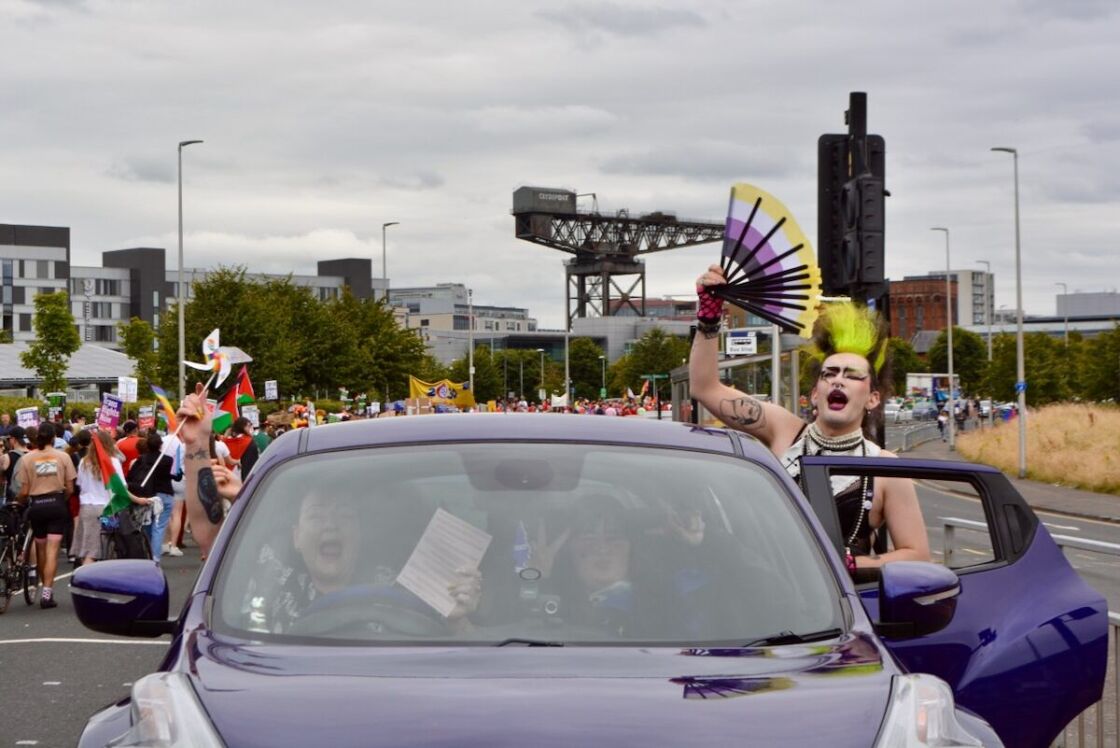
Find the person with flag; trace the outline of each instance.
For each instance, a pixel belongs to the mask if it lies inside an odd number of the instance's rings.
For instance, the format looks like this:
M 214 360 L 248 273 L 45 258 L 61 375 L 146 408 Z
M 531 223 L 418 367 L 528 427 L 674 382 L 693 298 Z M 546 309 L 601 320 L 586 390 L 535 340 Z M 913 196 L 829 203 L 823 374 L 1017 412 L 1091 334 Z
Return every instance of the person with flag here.
M 84 565 L 92 563 L 101 556 L 101 517 L 113 515 L 133 504 L 148 505 L 151 500 L 132 495 L 128 490 L 120 454 L 108 431 L 98 430 L 91 439 L 91 447 L 81 461 L 77 473 L 80 506 L 78 523 L 72 553 Z

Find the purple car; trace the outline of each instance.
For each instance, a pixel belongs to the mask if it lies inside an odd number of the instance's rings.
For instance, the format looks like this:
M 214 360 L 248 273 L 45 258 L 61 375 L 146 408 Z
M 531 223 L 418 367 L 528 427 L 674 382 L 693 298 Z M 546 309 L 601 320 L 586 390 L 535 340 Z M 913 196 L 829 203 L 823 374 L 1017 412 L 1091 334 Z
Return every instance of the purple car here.
M 1106 602 L 1074 572 L 1032 512 L 999 471 L 976 465 L 899 459 L 803 458 L 803 488 L 793 483 L 770 453 L 742 434 L 669 422 L 508 414 L 423 417 L 352 422 L 286 434 L 271 445 L 247 481 L 180 615 L 169 620 L 168 584 L 158 566 L 148 561 L 111 561 L 80 568 L 70 582 L 76 612 L 85 625 L 101 633 L 173 637 L 160 670 L 135 682 L 130 697 L 91 717 L 79 745 L 241 746 L 570 745 L 1046 746 L 1073 717 L 1101 696 L 1106 663 Z M 961 481 L 975 488 L 989 521 L 993 557 L 956 571 L 938 563 L 888 563 L 875 578 L 852 580 L 844 566 L 830 476 L 841 473 Z

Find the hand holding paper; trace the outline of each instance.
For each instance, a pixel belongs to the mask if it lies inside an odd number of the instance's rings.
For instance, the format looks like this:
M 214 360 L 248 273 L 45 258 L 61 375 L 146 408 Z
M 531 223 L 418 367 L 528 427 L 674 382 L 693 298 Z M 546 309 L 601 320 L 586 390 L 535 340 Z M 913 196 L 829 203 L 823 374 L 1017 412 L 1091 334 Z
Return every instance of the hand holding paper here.
M 477 608 L 481 590 L 481 582 L 478 567 L 492 538 L 489 534 L 458 518 L 441 508 L 436 511 L 404 567 L 397 578 L 397 582 L 410 591 L 446 618 L 453 620 L 467 615 Z

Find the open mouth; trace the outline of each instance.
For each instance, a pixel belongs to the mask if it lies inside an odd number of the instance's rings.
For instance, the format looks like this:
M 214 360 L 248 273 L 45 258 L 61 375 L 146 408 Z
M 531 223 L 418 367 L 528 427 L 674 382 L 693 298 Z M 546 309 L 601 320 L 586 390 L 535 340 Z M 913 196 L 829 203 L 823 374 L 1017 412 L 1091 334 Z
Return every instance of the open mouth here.
M 848 404 L 848 398 L 841 390 L 831 390 L 827 397 L 827 405 L 830 410 L 841 410 Z
M 340 542 L 334 541 L 325 541 L 319 545 L 319 553 L 321 557 L 329 559 L 337 559 L 341 557 L 342 553 L 342 546 Z

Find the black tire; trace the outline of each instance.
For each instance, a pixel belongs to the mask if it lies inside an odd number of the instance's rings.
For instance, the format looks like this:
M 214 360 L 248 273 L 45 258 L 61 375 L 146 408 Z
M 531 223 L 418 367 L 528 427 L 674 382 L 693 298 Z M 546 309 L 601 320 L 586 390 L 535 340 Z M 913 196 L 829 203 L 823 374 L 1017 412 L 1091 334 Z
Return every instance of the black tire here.
M 101 543 L 99 560 L 110 560 L 118 558 L 117 547 L 114 536 L 114 532 L 111 531 L 107 532 L 102 532 L 100 537 Z
M 9 605 L 12 594 L 15 574 L 14 563 L 11 554 L 13 549 L 11 545 L 6 542 L 0 557 L 0 614 L 5 613 Z

